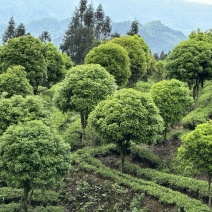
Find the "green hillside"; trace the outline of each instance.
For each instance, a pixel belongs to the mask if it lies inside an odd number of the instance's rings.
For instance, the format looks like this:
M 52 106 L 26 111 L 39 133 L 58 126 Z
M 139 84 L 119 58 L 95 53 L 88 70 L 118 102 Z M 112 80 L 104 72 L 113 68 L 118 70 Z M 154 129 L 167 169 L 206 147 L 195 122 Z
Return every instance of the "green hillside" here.
M 117 212 L 212 212 L 212 43 L 212 31 L 194 30 L 186 40 L 182 33 L 171 29 L 158 20 L 144 24 L 134 22 L 134 30 L 130 22 L 113 23 L 114 30 L 123 35 L 109 36 L 107 21 L 97 19 L 89 19 L 92 9 L 76 8 L 76 14 L 63 43 L 63 53 L 57 48 L 56 43 L 60 41 L 70 19 L 59 21 L 54 18 L 45 18 L 40 21 L 34 21 L 26 27 L 31 34 L 23 33 L 16 29 L 12 18 L 4 36 L 5 41 L 0 47 L 0 212 L 94 212 L 98 211 Z M 40 39 L 32 34 L 48 30 Z M 162 52 L 159 57 L 154 51 L 168 51 L 170 47 L 169 55 Z M 50 41 L 48 32 L 52 34 L 53 43 Z

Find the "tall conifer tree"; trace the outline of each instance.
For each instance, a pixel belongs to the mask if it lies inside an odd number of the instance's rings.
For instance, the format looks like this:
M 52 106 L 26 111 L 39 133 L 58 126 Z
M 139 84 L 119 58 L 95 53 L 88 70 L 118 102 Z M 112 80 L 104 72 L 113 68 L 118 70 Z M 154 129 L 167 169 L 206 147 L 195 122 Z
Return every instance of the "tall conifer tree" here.
M 24 25 L 22 24 L 24 23 L 20 23 L 19 25 L 15 30 L 15 37 L 25 36 L 24 35 L 26 34 L 26 30 Z
M 131 26 L 131 28 L 129 32 L 127 32 L 127 35 L 133 35 L 138 34 L 139 30 L 138 22 L 139 21 L 136 20 L 132 21 Z
M 2 37 L 3 42 L 6 42 L 10 39 L 15 37 L 15 22 L 13 18 L 13 16 L 12 16 L 9 21 L 8 24 L 8 26 L 3 35 L 3 39 Z
M 101 39 L 109 37 L 111 30 L 111 21 L 109 17 L 105 15 L 101 3 L 95 10 L 92 4 L 88 4 L 87 0 L 80 0 L 78 7 L 76 7 L 67 30 L 65 33 L 62 44 L 60 46 L 61 50 L 69 55 L 72 59 L 75 64 L 79 64 L 83 63 L 86 55 L 99 41 Z

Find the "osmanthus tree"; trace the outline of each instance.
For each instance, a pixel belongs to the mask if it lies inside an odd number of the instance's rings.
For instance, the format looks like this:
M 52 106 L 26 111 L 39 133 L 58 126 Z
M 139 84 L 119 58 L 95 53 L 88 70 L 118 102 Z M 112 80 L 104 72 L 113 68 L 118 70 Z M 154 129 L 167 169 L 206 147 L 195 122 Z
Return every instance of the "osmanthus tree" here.
M 52 43 L 46 43 L 45 45 L 44 43 L 43 54 L 47 63 L 47 78 L 45 83 L 44 84 L 45 86 L 49 88 L 53 85 L 64 79 L 66 70 L 65 67 L 65 65 L 63 55 Z
M 178 80 L 174 79 L 170 80 L 164 80 L 157 83 L 152 86 L 150 92 L 153 99 L 158 108 L 159 108 L 161 116 L 163 117 L 165 125 L 164 134 L 164 139 L 166 139 L 166 135 L 167 129 L 174 126 L 176 124 L 181 120 L 188 110 L 188 109 L 192 102 L 192 97 L 190 96 L 190 92 L 188 86 L 184 83 Z
M 155 142 L 157 137 L 158 132 L 163 131 L 163 118 L 159 115 L 159 111 L 152 99 L 149 95 L 140 92 L 130 88 L 128 89 L 122 89 L 117 91 L 110 97 L 106 100 L 100 102 L 90 114 L 88 121 L 89 125 L 96 131 L 99 136 L 103 138 L 105 142 L 112 142 L 116 144 L 120 152 L 121 158 L 121 172 L 123 169 L 123 165 L 126 152 L 127 149 L 130 145 L 130 140 L 139 143 L 146 143 L 151 144 Z
M 68 70 L 72 68 L 74 66 L 74 62 L 72 60 L 66 53 L 62 53 L 62 56 L 63 64 L 66 70 Z
M 129 87 L 133 87 L 137 81 L 139 81 L 147 69 L 147 63 L 145 53 L 139 40 L 137 35 L 133 35 L 135 36 L 123 36 L 114 38 L 109 41 L 109 43 L 113 43 L 118 44 L 125 48 L 127 52 L 130 59 L 130 66 L 131 76 L 130 76 L 128 85 Z
M 197 125 L 196 129 L 192 131 L 182 138 L 182 145 L 178 150 L 178 157 L 183 160 L 184 163 L 190 165 L 194 168 L 201 173 L 207 174 L 208 178 L 208 191 L 209 199 L 208 203 L 209 207 L 211 207 L 212 191 L 211 193 L 212 173 L 212 121 L 209 121 L 209 122 Z
M 126 85 L 131 74 L 130 69 L 130 59 L 129 59 L 127 51 L 121 46 L 117 44 L 110 43 L 108 44 L 102 44 L 97 47 L 93 48 L 86 56 L 85 61 L 86 64 L 99 64 L 103 67 L 111 74 L 115 77 L 117 85 L 121 87 L 122 86 Z
M 24 122 L 32 120 L 41 120 L 45 123 L 49 125 L 50 125 L 49 116 L 49 114 L 45 107 L 43 100 L 38 96 L 28 96 L 24 97 L 19 95 L 15 95 L 10 98 L 0 98 L 0 134 L 1 136 L 4 132 L 10 125 L 14 125 L 19 123 L 20 122 L 24 123 Z
M 1 58 L 0 69 L 0 73 L 6 72 L 7 68 L 13 65 L 20 65 L 24 67 L 27 74 L 27 79 L 29 79 L 30 83 L 31 84 L 33 88 L 34 94 L 36 94 L 38 89 L 38 86 L 45 82 L 47 79 L 47 64 L 45 58 L 43 54 L 43 43 L 38 39 L 30 35 L 26 36 L 22 36 L 17 38 L 9 39 L 7 43 L 5 43 L 1 49 L 0 54 Z
M 107 72 L 104 68 L 97 64 L 88 64 L 86 65 L 79 65 L 71 69 L 67 74 L 66 78 L 63 80 L 55 94 L 54 99 L 55 104 L 58 108 L 64 112 L 71 110 L 78 112 L 80 114 L 82 130 L 83 131 L 82 136 L 81 142 L 84 146 L 84 139 L 85 129 L 87 125 L 87 120 L 89 114 L 99 102 L 107 98 L 107 96 L 112 94 L 117 88 L 114 77 Z
M 192 39 L 194 39 L 200 41 L 205 41 L 211 43 L 212 43 L 212 31 L 211 29 L 207 30 L 204 32 L 203 32 L 199 29 L 195 30 L 197 31 L 193 31 L 189 34 L 189 38 Z
M 0 161 L 1 159 L 0 168 L 1 172 L 0 176 L 5 179 L 9 186 L 19 187 L 23 189 L 24 211 L 27 212 L 30 205 L 30 199 L 29 201 L 30 192 L 35 189 L 46 189 L 55 185 L 66 174 L 70 168 L 70 157 L 69 146 L 60 140 L 60 137 L 54 134 L 49 127 L 45 125 L 42 121 L 36 120 L 10 126 L 0 138 Z
M 21 96 L 32 95 L 33 93 L 33 89 L 31 85 L 30 86 L 29 81 L 26 77 L 26 75 L 25 68 L 22 66 L 10 66 L 5 73 L 0 74 L 0 95 L 2 95 L 7 98 L 9 98 L 14 95 L 23 95 Z
M 175 78 L 188 83 L 190 89 L 193 89 L 193 99 L 198 98 L 198 94 L 200 85 L 203 87 L 204 81 L 212 78 L 212 43 L 204 41 L 200 41 L 195 39 L 191 39 L 182 42 L 176 47 L 174 49 L 168 56 L 166 60 L 166 67 L 169 78 Z
M 150 66 L 152 61 L 152 56 L 148 45 L 144 40 L 143 38 L 137 35 L 132 36 L 139 41 L 141 45 L 143 50 L 144 50 L 145 54 L 145 57 L 147 65 L 147 69 L 151 67 Z

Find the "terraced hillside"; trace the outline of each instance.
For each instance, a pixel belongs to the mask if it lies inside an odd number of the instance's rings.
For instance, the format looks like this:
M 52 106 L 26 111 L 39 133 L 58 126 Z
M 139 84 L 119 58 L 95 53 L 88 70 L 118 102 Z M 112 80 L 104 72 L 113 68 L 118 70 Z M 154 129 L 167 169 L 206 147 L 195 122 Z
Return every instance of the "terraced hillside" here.
M 32 211 L 156 211 L 186 211 L 191 212 L 196 211 L 200 212 L 211 211 L 207 206 L 207 181 L 199 180 L 187 177 L 182 177 L 160 171 L 161 167 L 165 167 L 165 163 L 147 147 L 143 146 L 132 145 L 132 148 L 129 150 L 123 173 L 119 172 L 120 162 L 119 155 L 114 145 L 108 145 L 95 148 L 92 147 L 81 149 L 72 154 L 73 161 L 72 162 L 73 168 L 69 176 L 64 179 L 61 187 L 59 190 L 43 192 L 39 191 L 34 191 L 31 201 L 33 206 Z M 20 204 L 21 190 L 17 189 L 12 189 L 5 187 L 1 187 L 0 203 L 1 201 L 0 211 L 19 211 Z

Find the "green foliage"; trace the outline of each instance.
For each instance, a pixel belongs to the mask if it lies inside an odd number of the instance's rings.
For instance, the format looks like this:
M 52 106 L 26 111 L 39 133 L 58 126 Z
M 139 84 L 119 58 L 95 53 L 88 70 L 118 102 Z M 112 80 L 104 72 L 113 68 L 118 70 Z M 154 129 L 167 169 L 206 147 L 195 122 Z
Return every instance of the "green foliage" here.
M 133 206 L 139 209 L 143 206 L 144 201 L 144 195 L 136 192 L 132 192 L 130 188 L 124 187 L 115 182 L 102 178 L 97 175 L 86 172 L 76 166 L 76 169 L 72 170 L 71 176 L 66 183 L 64 188 L 61 194 L 61 198 L 68 206 L 68 211 L 132 211 L 130 208 L 131 201 Z M 136 198 L 133 199 L 134 196 L 141 200 L 136 202 Z M 141 196 L 141 198 L 138 197 Z
M 166 71 L 165 66 L 165 61 L 160 60 L 156 62 L 155 66 L 155 70 L 152 74 L 152 76 L 151 76 L 154 81 L 157 82 L 164 80 L 165 78 Z
M 141 203 L 144 197 L 144 194 L 136 194 L 132 200 L 131 205 L 130 203 L 130 208 L 132 212 L 145 212 L 148 210 L 144 209 L 146 208 L 140 209 Z
M 0 204 L 0 211 L 3 212 L 7 212 L 14 211 L 14 212 L 18 211 L 23 212 L 21 205 L 22 204 L 16 203 L 12 203 L 8 204 Z
M 29 208 L 28 212 L 64 212 L 65 208 L 60 206 L 48 206 L 44 207 L 42 206 L 38 206 L 34 208 L 33 207 Z M 24 212 L 24 211 L 21 206 L 21 204 L 17 203 L 11 203 L 9 204 L 1 204 L 0 207 L 0 211 L 3 212 L 9 212 L 14 211 L 14 212 L 18 211 L 20 212 Z
M 48 206 L 44 207 L 42 206 L 38 206 L 34 208 L 33 207 L 32 212 L 36 211 L 37 212 L 64 212 L 65 210 L 65 208 L 61 206 Z M 30 209 L 29 212 L 31 211 Z
M 24 23 L 20 23 L 16 29 L 16 26 L 13 16 L 12 16 L 9 21 L 8 24 L 7 28 L 4 32 L 4 33 L 2 37 L 2 41 L 5 43 L 10 39 L 26 35 L 26 30 L 24 25 L 22 24 Z
M 179 157 L 183 159 L 185 163 L 192 164 L 193 166 L 198 172 L 207 174 L 208 178 L 209 188 L 208 187 L 209 197 L 209 206 L 211 206 L 211 191 L 210 186 L 211 188 L 212 174 L 212 125 L 212 121 L 209 121 L 209 122 L 197 125 L 196 129 L 185 136 L 183 138 L 183 145 L 178 149 L 178 153 Z
M 82 129 L 80 121 L 80 118 L 78 119 L 72 123 L 71 124 L 64 134 L 64 141 L 69 144 L 70 144 L 71 151 L 74 151 L 80 148 L 81 147 L 81 143 Z
M 64 112 L 71 110 L 80 113 L 82 131 L 82 135 L 81 139 L 82 145 L 84 145 L 85 129 L 87 125 L 87 119 L 89 114 L 100 101 L 107 98 L 107 96 L 112 94 L 116 90 L 116 86 L 115 82 L 114 77 L 107 72 L 104 68 L 97 64 L 89 64 L 85 65 L 79 65 L 71 69 L 67 74 L 65 80 L 61 83 L 59 88 L 55 94 L 54 99 L 55 104 L 58 108 Z
M 111 169 L 103 165 L 99 160 L 92 158 L 87 154 L 77 156 L 77 153 L 73 158 L 75 162 L 80 167 L 88 172 L 94 172 L 99 175 L 105 178 L 112 180 L 116 182 L 120 185 L 130 187 L 134 191 L 145 193 L 147 196 L 151 196 L 159 200 L 159 202 L 169 205 L 177 205 L 178 209 L 187 212 L 199 211 L 200 212 L 209 212 L 210 210 L 208 207 L 198 200 L 193 199 L 188 197 L 188 196 L 181 193 L 159 185 L 153 182 L 135 178 L 126 174 L 123 174 L 115 170 L 111 170 Z
M 61 45 L 60 46 L 61 50 L 66 53 L 71 57 L 75 64 L 82 64 L 87 53 L 95 46 L 99 44 L 99 40 L 103 38 L 107 38 L 111 31 L 111 21 L 109 17 L 105 15 L 101 3 L 95 11 L 92 4 L 88 4 L 87 0 L 80 0 L 78 7 L 76 7 L 74 12 L 71 18 L 67 31 L 66 31 Z
M 133 35 L 138 34 L 139 30 L 139 22 L 136 20 L 135 20 L 131 22 L 131 26 L 130 31 L 127 32 L 127 35 Z
M 30 86 L 28 79 L 27 81 L 26 75 L 25 68 L 21 66 L 10 66 L 5 73 L 0 74 L 0 94 L 6 93 L 4 96 L 4 97 L 9 98 L 14 95 L 20 95 L 24 96 L 28 95 L 33 94 L 33 90 L 31 84 Z
M 197 180 L 189 177 L 184 177 L 172 174 L 169 174 L 165 173 L 152 169 L 145 168 L 141 168 L 140 166 L 135 164 L 131 164 L 126 162 L 124 166 L 124 170 L 128 173 L 133 174 L 134 176 L 154 182 L 160 185 L 164 185 L 165 186 L 173 189 L 174 190 L 183 191 L 181 192 L 186 191 L 186 193 L 196 197 L 197 198 L 201 197 L 202 199 L 207 198 L 208 192 L 208 185 L 206 181 Z
M 29 192 L 36 188 L 45 189 L 54 185 L 59 182 L 60 178 L 68 172 L 70 168 L 70 158 L 69 147 L 61 141 L 60 137 L 54 134 L 49 127 L 42 123 L 42 121 L 35 120 L 27 122 L 26 123 L 10 126 L 0 138 L 0 154 L 1 164 L 0 162 L 1 177 L 11 186 L 23 188 L 24 199 L 24 203 L 23 205 L 26 212 L 29 204 Z
M 175 78 L 188 83 L 189 87 L 193 89 L 193 98 L 198 97 L 199 88 L 199 84 L 203 85 L 204 81 L 212 78 L 212 44 L 205 41 L 199 41 L 194 39 L 190 39 L 182 42 L 171 52 L 167 58 L 166 63 L 166 68 L 168 72 L 168 77 Z
M 65 71 L 64 62 L 65 56 L 63 56 L 61 52 L 51 43 L 46 43 L 48 44 L 43 44 L 45 45 L 44 50 L 44 54 L 47 64 L 47 82 L 44 84 L 47 84 L 47 87 L 50 87 L 55 84 L 62 80 L 65 76 Z M 66 60 L 67 62 L 67 59 Z
M 139 81 L 135 84 L 135 85 L 134 89 L 144 93 L 149 93 L 150 90 L 153 84 L 151 82 Z
M 16 29 L 15 30 L 15 37 L 18 37 L 26 35 L 26 30 L 24 25 L 22 24 L 24 23 L 20 23 Z
M 99 64 L 103 67 L 112 75 L 113 75 L 116 80 L 116 82 L 118 86 L 122 86 L 126 84 L 128 81 L 129 76 L 130 78 L 130 61 L 127 52 L 124 48 L 119 45 L 111 43 L 107 44 L 103 44 L 98 46 L 94 48 L 86 55 L 85 62 L 87 64 L 91 64 L 91 63 L 95 64 Z
M 132 89 L 123 89 L 118 91 L 111 97 L 103 101 L 98 104 L 94 111 L 91 112 L 89 119 L 92 127 L 105 139 L 109 142 L 113 142 L 117 143 L 131 140 L 135 141 L 139 143 L 154 143 L 156 137 L 158 132 L 163 128 L 163 122 L 158 110 L 153 101 L 148 95 Z
M 192 101 L 188 87 L 185 86 L 185 84 L 177 80 L 173 79 L 171 80 L 165 80 L 157 83 L 152 86 L 151 91 L 151 95 L 155 103 L 159 109 L 160 113 L 164 120 L 165 124 L 165 129 L 172 127 L 180 121 L 186 113 Z M 166 134 L 165 137 L 166 139 Z
M 59 201 L 59 195 L 57 192 L 48 190 L 49 191 L 43 191 L 35 189 L 36 190 L 33 190 L 31 197 L 31 201 L 33 205 L 39 205 L 41 204 L 45 206 L 46 205 L 54 205 L 58 203 Z M 22 189 L 9 187 L 1 187 L 0 190 L 0 203 L 3 204 L 20 201 L 22 199 L 23 193 Z
M 6 71 L 8 67 L 12 66 L 13 65 L 19 65 L 24 67 L 27 74 L 27 79 L 29 79 L 29 81 L 34 90 L 34 94 L 38 93 L 37 92 L 38 85 L 40 85 L 46 81 L 47 77 L 47 64 L 44 57 L 43 52 L 43 44 L 40 40 L 29 35 L 30 36 L 23 36 L 16 38 L 8 40 L 8 42 L 4 44 L 2 48 L 1 49 L 1 57 L 0 72 L 2 73 Z
M 66 70 L 67 70 L 71 69 L 74 65 L 73 61 L 71 59 L 66 53 L 62 53 L 62 57 L 63 63 L 64 65 Z
M 212 101 L 211 97 L 212 87 L 212 81 L 207 81 L 204 86 L 200 93 L 200 95 L 196 103 L 194 110 L 193 110 L 186 116 L 182 119 L 183 128 L 184 127 L 188 129 L 193 130 L 194 130 L 197 125 L 205 122 L 212 118 Z
M 83 114 L 88 115 L 94 108 L 98 102 L 110 95 L 115 91 L 116 87 L 113 77 L 102 67 L 99 65 L 90 64 L 86 65 L 80 65 L 73 68 L 69 71 L 65 79 L 61 84 L 58 90 L 55 95 L 54 100 L 56 104 L 61 110 L 65 112 L 69 110 L 74 110 Z
M 2 37 L 2 41 L 5 42 L 6 42 L 10 39 L 15 37 L 15 22 L 13 16 L 12 16 L 9 21 L 8 24 L 8 26 L 4 33 Z
M 51 36 L 48 31 L 43 31 L 41 35 L 39 37 L 40 40 L 45 43 L 51 42 Z
M 146 53 L 143 49 L 142 43 L 139 39 L 137 35 L 133 35 L 135 36 L 125 36 L 113 38 L 113 39 L 109 41 L 109 43 L 111 42 L 117 44 L 118 44 L 125 48 L 127 52 L 130 59 L 130 67 L 131 75 L 129 79 L 129 86 L 132 87 L 133 87 L 136 82 L 140 80 L 142 76 L 145 72 L 147 69 L 147 64 Z
M 163 121 L 159 113 L 158 109 L 155 105 L 152 99 L 147 95 L 135 90 L 131 89 L 123 89 L 118 91 L 112 96 L 106 100 L 99 103 L 96 107 L 90 114 L 88 122 L 90 123 L 90 125 L 97 133 L 101 137 L 107 142 L 112 142 L 116 144 L 120 152 L 121 158 L 121 171 L 123 165 L 126 151 L 130 145 L 130 140 L 134 141 L 138 143 L 154 143 L 157 137 L 157 133 L 163 129 Z
M 41 120 L 47 124 L 49 124 L 49 116 L 48 118 L 49 113 L 45 109 L 43 100 L 40 97 L 36 96 L 28 96 L 25 98 L 21 96 L 17 95 L 18 96 L 12 96 L 11 98 L 5 99 L 4 98 L 0 99 L 0 135 L 4 134 L 3 133 L 10 125 L 17 124 L 20 122 L 24 123 L 25 122 L 31 120 L 37 120 L 37 119 Z
M 212 41 L 212 33 L 211 29 L 207 30 L 204 32 L 203 32 L 199 29 L 195 30 L 197 31 L 193 31 L 189 34 L 189 38 L 192 39 L 199 41 L 205 41 L 209 43 L 211 43 Z
M 155 167 L 159 167 L 163 166 L 163 161 L 155 154 L 146 146 L 144 145 L 139 145 L 131 144 L 130 151 L 131 157 L 136 160 L 146 162 L 150 164 L 151 166 Z
M 12 185 L 24 187 L 26 182 L 30 183 L 28 184 L 29 188 L 31 189 L 39 187 L 44 188 L 51 186 L 56 183 L 58 178 L 66 173 L 69 167 L 70 160 L 69 153 L 69 149 L 50 129 L 40 121 L 34 120 L 36 121 L 30 121 L 23 124 L 14 125 L 9 127 L 4 134 L 0 137 L 1 143 L 1 175 L 6 178 L 7 182 Z
M 144 38 L 137 35 L 134 35 L 133 37 L 138 40 L 145 54 L 145 58 L 147 66 L 147 69 L 150 68 L 152 57 L 148 44 L 144 41 Z

